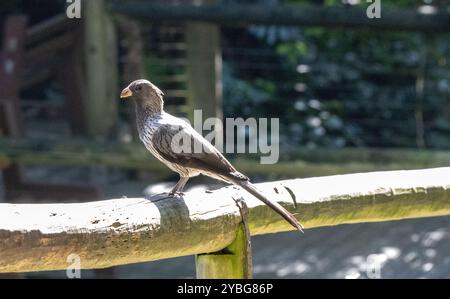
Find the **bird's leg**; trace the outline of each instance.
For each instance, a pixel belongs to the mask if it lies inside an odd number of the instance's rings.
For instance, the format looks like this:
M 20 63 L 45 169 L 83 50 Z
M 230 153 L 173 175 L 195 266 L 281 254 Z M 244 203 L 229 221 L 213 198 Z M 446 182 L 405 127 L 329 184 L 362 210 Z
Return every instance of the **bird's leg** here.
M 174 187 L 169 193 L 169 196 L 179 195 L 183 195 L 182 191 L 184 188 L 189 179 L 189 177 L 180 176 L 180 178 L 176 185 Z

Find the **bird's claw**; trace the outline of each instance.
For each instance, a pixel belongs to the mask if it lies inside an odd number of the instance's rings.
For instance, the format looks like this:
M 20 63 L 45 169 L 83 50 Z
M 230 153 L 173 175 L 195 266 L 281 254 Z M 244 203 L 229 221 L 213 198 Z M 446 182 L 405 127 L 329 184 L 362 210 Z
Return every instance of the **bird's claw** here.
M 148 196 L 146 196 L 146 199 L 150 200 L 152 202 L 157 202 L 161 200 L 167 199 L 172 197 L 167 192 L 163 192 L 163 193 L 156 194 Z
M 168 195 L 169 197 L 176 198 L 181 198 L 186 194 L 183 192 L 176 191 L 174 192 L 169 192 Z
M 184 192 L 180 192 L 176 191 L 177 192 L 165 192 L 148 196 L 146 196 L 146 199 L 150 200 L 152 202 L 157 202 L 165 199 L 174 198 L 178 199 L 179 198 L 184 198 L 182 197 L 186 194 Z

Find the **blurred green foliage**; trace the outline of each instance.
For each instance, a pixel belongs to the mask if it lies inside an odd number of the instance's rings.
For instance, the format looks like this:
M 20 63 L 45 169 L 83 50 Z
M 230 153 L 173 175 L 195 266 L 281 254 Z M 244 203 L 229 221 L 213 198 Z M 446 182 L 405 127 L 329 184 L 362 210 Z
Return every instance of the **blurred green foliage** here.
M 383 31 L 366 28 L 318 28 L 314 27 L 298 28 L 279 26 L 252 26 L 242 33 L 250 42 L 246 45 L 233 43 L 233 39 L 243 41 L 242 37 L 236 39 L 236 31 L 224 31 L 228 43 L 237 48 L 253 46 L 254 53 L 238 60 L 234 54 L 226 60 L 225 77 L 225 116 L 241 115 L 247 117 L 279 117 L 281 122 L 282 143 L 284 147 L 301 145 L 333 147 L 356 146 L 389 147 L 417 147 L 418 115 L 423 115 L 425 145 L 431 148 L 450 148 L 450 35 L 446 33 L 426 33 L 407 31 Z M 383 7 L 406 8 L 413 9 L 425 3 L 421 1 L 394 1 L 382 0 Z M 417 79 L 423 74 L 425 78 L 423 102 L 416 92 Z M 342 5 L 342 1 L 326 0 L 326 5 Z M 248 68 L 242 68 L 242 61 L 252 65 Z M 369 4 L 362 0 L 360 6 L 365 7 Z M 298 3 L 315 1 L 288 1 Z

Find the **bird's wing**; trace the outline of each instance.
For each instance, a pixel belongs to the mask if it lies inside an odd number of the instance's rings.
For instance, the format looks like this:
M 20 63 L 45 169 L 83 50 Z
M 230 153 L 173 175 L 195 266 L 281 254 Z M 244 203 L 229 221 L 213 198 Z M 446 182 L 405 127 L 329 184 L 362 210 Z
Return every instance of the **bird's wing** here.
M 302 231 L 302 226 L 294 216 L 277 202 L 272 202 L 256 189 L 245 175 L 239 173 L 223 155 L 203 137 L 187 124 L 174 126 L 174 125 L 165 124 L 160 126 L 153 136 L 152 139 L 153 146 L 160 155 L 169 162 L 178 164 L 182 166 L 197 169 L 209 173 L 213 173 L 228 182 L 236 184 L 240 186 L 255 196 L 266 204 L 279 214 L 297 229 Z M 185 145 L 187 141 L 190 145 Z M 195 146 L 197 146 L 197 152 Z
M 186 167 L 214 173 L 228 177 L 241 177 L 241 179 L 247 179 L 245 176 L 240 174 L 232 165 L 213 145 L 187 124 L 183 125 L 176 125 L 164 124 L 159 127 L 153 135 L 152 140 L 153 146 L 158 153 L 165 159 L 170 162 Z

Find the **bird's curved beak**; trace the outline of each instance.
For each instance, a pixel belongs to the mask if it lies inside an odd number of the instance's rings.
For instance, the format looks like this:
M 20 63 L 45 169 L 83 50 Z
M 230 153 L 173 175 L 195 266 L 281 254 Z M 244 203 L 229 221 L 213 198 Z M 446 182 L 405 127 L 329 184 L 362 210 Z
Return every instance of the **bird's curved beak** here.
M 127 88 L 123 89 L 120 95 L 120 98 L 123 98 L 121 99 L 131 97 L 133 94 L 129 87 L 125 87 Z

